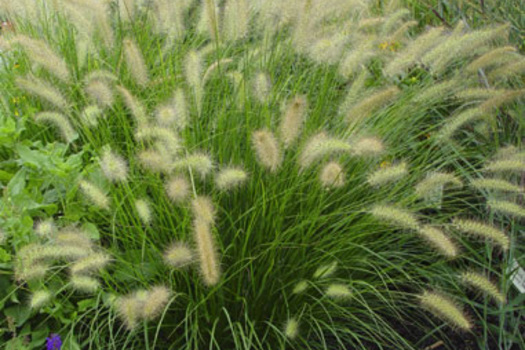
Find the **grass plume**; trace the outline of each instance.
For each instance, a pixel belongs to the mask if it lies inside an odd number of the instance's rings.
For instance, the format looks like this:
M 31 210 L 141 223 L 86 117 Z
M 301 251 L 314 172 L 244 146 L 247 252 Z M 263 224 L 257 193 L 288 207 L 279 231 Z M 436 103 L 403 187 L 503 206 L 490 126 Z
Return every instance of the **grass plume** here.
M 505 250 L 508 250 L 510 245 L 510 241 L 506 234 L 496 228 L 496 227 L 476 221 L 463 219 L 454 219 L 452 223 L 454 227 L 463 232 L 479 237 L 489 239 L 497 244 Z
M 431 246 L 439 251 L 444 256 L 452 258 L 458 256 L 458 249 L 451 239 L 446 235 L 443 231 L 431 226 L 426 225 L 418 229 L 419 236 L 426 240 Z
M 274 135 L 270 131 L 266 130 L 255 131 L 252 135 L 252 145 L 255 151 L 258 160 L 261 165 L 266 168 L 271 172 L 276 172 L 281 165 L 282 161 L 282 156 L 278 142 Z
M 512 217 L 521 218 L 525 218 L 525 208 L 513 202 L 502 200 L 498 200 L 492 199 L 487 201 L 487 205 L 490 209 L 492 211 L 498 212 Z
M 307 104 L 306 98 L 303 96 L 297 96 L 289 102 L 287 106 L 283 117 L 280 124 L 279 132 L 280 138 L 285 148 L 290 147 L 297 139 L 301 131 L 303 123 L 304 123 Z
M 379 187 L 399 180 L 404 177 L 408 174 L 407 164 L 404 162 L 400 162 L 402 163 L 381 168 L 368 175 L 367 182 L 372 186 Z
M 59 130 L 61 135 L 66 142 L 69 143 L 73 142 L 77 137 L 78 135 L 66 116 L 60 113 L 56 112 L 39 112 L 35 117 L 35 121 L 40 122 L 45 122 L 51 124 Z
M 461 329 L 467 330 L 472 328 L 472 324 L 457 305 L 447 298 L 437 293 L 433 292 L 425 291 L 419 298 L 422 306 L 427 309 L 438 317 L 444 319 L 452 325 Z
M 388 205 L 374 205 L 370 210 L 370 214 L 371 214 L 378 219 L 394 225 L 404 229 L 415 230 L 419 229 L 420 225 L 416 216 L 409 211 L 394 206 Z
M 495 300 L 500 303 L 505 303 L 505 297 L 491 281 L 487 278 L 479 273 L 467 271 L 462 273 L 460 277 L 462 282 L 468 285 L 489 295 Z

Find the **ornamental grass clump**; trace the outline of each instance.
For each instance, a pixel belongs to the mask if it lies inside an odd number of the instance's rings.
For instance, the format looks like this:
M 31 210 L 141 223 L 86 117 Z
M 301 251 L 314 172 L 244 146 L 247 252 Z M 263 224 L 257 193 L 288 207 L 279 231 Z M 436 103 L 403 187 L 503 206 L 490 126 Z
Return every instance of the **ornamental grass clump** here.
M 248 1 L 184 0 L 53 1 L 43 4 L 25 0 L 15 3 L 0 0 L 0 13 L 18 21 L 17 34 L 3 34 L 0 79 L 5 96 L 0 100 L 1 160 L 0 230 L 7 234 L 0 255 L 15 253 L 13 259 L 1 262 L 7 294 L 0 302 L 7 310 L 34 309 L 22 329 L 41 329 L 43 324 L 60 329 L 68 343 L 95 349 L 313 349 L 418 349 L 441 341 L 446 348 L 460 348 L 474 337 L 488 349 L 510 344 L 517 338 L 513 332 L 514 307 L 493 310 L 494 303 L 479 302 L 484 293 L 499 302 L 514 297 L 509 283 L 493 282 L 469 271 L 473 266 L 494 276 L 506 276 L 510 258 L 519 256 L 516 223 L 523 217 L 518 180 L 525 167 L 525 152 L 517 146 L 498 149 L 505 132 L 520 130 L 517 107 L 524 97 L 517 81 L 523 72 L 523 56 L 508 44 L 506 26 L 472 30 L 466 24 L 421 30 L 397 1 L 387 1 L 380 10 L 375 1 L 347 0 Z M 53 303 L 45 304 L 39 292 L 51 290 Z M 470 330 L 465 337 L 452 336 L 456 330 Z M 484 240 L 467 239 L 464 233 Z

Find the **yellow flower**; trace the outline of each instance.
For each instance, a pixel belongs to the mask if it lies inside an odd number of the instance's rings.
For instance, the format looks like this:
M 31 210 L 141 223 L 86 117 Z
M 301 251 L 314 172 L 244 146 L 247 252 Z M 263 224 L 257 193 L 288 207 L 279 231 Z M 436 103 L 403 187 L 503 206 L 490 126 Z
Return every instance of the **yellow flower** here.
M 397 51 L 400 47 L 401 46 L 399 42 L 395 42 L 393 43 L 392 44 L 392 51 Z
M 384 161 L 380 164 L 380 168 L 384 168 L 390 165 L 391 163 L 388 161 Z

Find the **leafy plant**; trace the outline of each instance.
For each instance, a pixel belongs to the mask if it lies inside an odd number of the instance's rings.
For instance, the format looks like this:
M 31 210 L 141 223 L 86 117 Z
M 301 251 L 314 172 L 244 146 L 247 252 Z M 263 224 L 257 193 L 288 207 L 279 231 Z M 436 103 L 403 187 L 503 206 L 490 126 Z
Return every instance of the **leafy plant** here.
M 5 187 L 0 224 L 7 236 L 3 304 L 7 323 L 6 342 L 34 348 L 42 345 L 46 331 L 63 335 L 65 348 L 100 349 L 193 349 L 197 348 L 250 349 L 302 348 L 417 349 L 440 340 L 451 349 L 474 340 L 481 346 L 524 344 L 519 327 L 520 297 L 511 287 L 509 266 L 519 252 L 517 227 L 523 209 L 516 201 L 523 191 L 518 182 L 525 160 L 519 146 L 500 149 L 500 135 L 510 128 L 522 136 L 523 118 L 506 110 L 524 96 L 514 80 L 524 70 L 524 58 L 508 45 L 506 25 L 470 30 L 461 21 L 454 29 L 432 28 L 417 34 L 408 12 L 392 1 L 378 13 L 371 1 L 244 1 L 89 1 L 45 2 L 36 7 L 29 1 L 0 3 L 16 25 L 16 33 L 4 38 L 2 86 L 9 95 L 2 105 L 2 183 Z

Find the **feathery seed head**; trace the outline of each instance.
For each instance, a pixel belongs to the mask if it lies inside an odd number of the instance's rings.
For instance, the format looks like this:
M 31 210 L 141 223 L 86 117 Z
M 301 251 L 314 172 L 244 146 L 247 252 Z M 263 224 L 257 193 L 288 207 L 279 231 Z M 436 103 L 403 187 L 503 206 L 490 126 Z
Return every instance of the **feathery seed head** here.
M 448 40 L 444 40 L 441 44 L 422 57 L 423 64 L 430 66 L 435 73 L 441 73 L 448 67 L 453 60 L 457 60 L 461 58 L 470 56 L 482 49 L 486 48 L 488 43 L 497 39 L 507 36 L 508 30 L 508 26 L 504 25 L 497 27 L 474 31 L 463 34 L 462 31 L 455 31 Z
M 142 103 L 134 96 L 132 95 L 130 91 L 122 86 L 117 86 L 116 89 L 123 99 L 126 107 L 131 113 L 140 128 L 144 127 L 148 125 L 148 119 L 146 114 L 146 110 Z
M 297 96 L 290 101 L 289 101 L 287 106 L 283 117 L 281 121 L 279 130 L 280 134 L 280 138 L 283 143 L 285 148 L 289 147 L 295 142 L 298 137 L 300 133 L 305 119 L 305 115 L 307 107 L 307 99 L 303 96 Z
M 124 182 L 127 180 L 128 172 L 128 167 L 126 162 L 124 158 L 112 151 L 108 148 L 106 148 L 103 153 L 100 159 L 99 163 L 102 170 L 106 178 L 112 182 Z
M 458 254 L 458 249 L 451 239 L 443 232 L 436 228 L 429 226 L 424 226 L 418 229 L 418 234 L 427 241 L 428 241 L 430 245 L 436 249 L 443 255 L 450 258 L 456 257 Z
M 458 219 L 454 219 L 452 223 L 454 227 L 463 232 L 474 235 L 478 237 L 490 239 L 500 246 L 505 250 L 508 250 L 510 243 L 510 241 L 506 234 L 499 230 L 495 227 L 490 225 L 475 221 L 471 220 Z
M 100 282 L 95 278 L 89 276 L 73 274 L 70 280 L 71 285 L 74 290 L 84 293 L 93 293 L 97 291 L 100 287 Z
M 256 154 L 258 160 L 260 164 L 272 172 L 274 172 L 281 166 L 282 160 L 282 156 L 277 139 L 274 136 L 270 131 L 266 130 L 255 131 L 252 135 L 252 144 Z
M 125 325 L 128 330 L 133 330 L 138 324 L 142 317 L 143 303 L 142 299 L 137 297 L 136 293 L 121 297 L 118 298 L 116 302 L 117 313 L 123 321 Z
M 127 66 L 132 76 L 138 85 L 143 86 L 147 85 L 149 80 L 148 72 L 147 67 L 145 63 L 144 58 L 138 46 L 133 40 L 127 38 L 123 40 L 123 46 L 124 54 Z
M 468 319 L 458 307 L 451 301 L 447 298 L 437 293 L 433 292 L 426 291 L 421 295 L 419 296 L 422 306 L 437 316 L 447 321 L 452 325 L 460 328 L 466 330 L 470 329 L 472 326 L 471 322 Z
M 41 66 L 63 82 L 69 82 L 70 78 L 70 73 L 67 67 L 67 65 L 63 58 L 56 54 L 46 42 L 42 40 L 38 40 L 30 38 L 24 35 L 17 35 L 11 39 L 11 41 L 20 45 L 24 48 L 29 58 L 34 62 Z
M 380 220 L 382 220 L 404 229 L 414 230 L 418 230 L 420 226 L 417 217 L 412 213 L 404 209 L 402 209 L 389 205 L 375 205 L 370 209 L 370 213 L 375 217 Z
M 524 189 L 508 181 L 500 179 L 482 178 L 478 179 L 471 180 L 470 184 L 475 188 L 479 190 L 491 190 L 508 192 L 521 193 L 525 191 Z
M 170 171 L 171 167 L 166 156 L 163 156 L 160 152 L 153 150 L 145 150 L 138 153 L 137 157 L 140 164 L 145 168 L 151 171 L 156 172 L 166 173 Z
M 351 108 L 349 110 L 347 114 L 346 121 L 349 123 L 359 123 L 374 113 L 374 112 L 390 103 L 400 92 L 399 88 L 395 87 L 388 87 L 371 94 L 355 105 Z
M 60 259 L 68 261 L 75 261 L 79 259 L 87 257 L 91 252 L 90 250 L 86 250 L 87 247 L 67 245 L 56 247 L 49 246 L 40 254 L 46 254 L 45 258 Z
M 219 10 L 218 6 L 214 0 L 205 0 L 202 9 L 203 10 L 202 15 L 201 22 L 204 22 L 210 36 L 214 42 L 219 42 L 219 25 L 218 21 L 219 13 L 218 15 Z
M 164 253 L 164 262 L 168 265 L 175 268 L 182 268 L 187 266 L 194 261 L 194 255 L 192 250 L 188 246 L 188 245 L 182 242 L 176 242 L 171 245 Z
M 321 279 L 325 278 L 330 277 L 336 272 L 338 263 L 336 262 L 338 261 L 334 261 L 334 262 L 320 266 L 314 273 L 313 276 L 314 279 Z
M 492 199 L 487 201 L 487 205 L 490 209 L 492 211 L 498 212 L 512 217 L 521 218 L 525 218 L 525 208 L 524 208 L 517 204 L 509 201 L 500 200 L 496 200 Z
M 402 21 L 406 16 L 410 15 L 410 11 L 409 10 L 405 8 L 401 8 L 390 14 L 388 16 L 382 26 L 382 31 L 383 35 L 387 35 L 394 31 L 399 25 L 399 22 L 403 22 Z
M 222 169 L 216 176 L 215 179 L 215 183 L 218 189 L 225 191 L 238 187 L 244 183 L 248 177 L 246 172 L 240 168 L 232 167 Z
M 299 335 L 299 323 L 295 318 L 291 318 L 289 319 L 288 319 L 284 327 L 284 334 L 288 339 L 293 340 Z
M 265 72 L 260 72 L 256 74 L 256 75 L 253 81 L 253 87 L 254 95 L 260 103 L 267 103 L 271 90 L 271 85 L 269 76 Z
M 91 239 L 87 236 L 85 232 L 74 226 L 68 226 L 61 229 L 54 237 L 55 242 L 62 246 L 75 246 L 80 247 L 86 250 L 92 250 L 92 243 Z
M 79 182 L 79 186 L 82 191 L 89 201 L 96 206 L 102 209 L 109 209 L 110 204 L 110 200 L 102 190 L 94 184 L 84 180 Z
M 173 100 L 173 105 L 175 113 L 174 125 L 177 129 L 181 130 L 185 128 L 188 124 L 189 120 L 188 111 L 185 94 L 183 89 L 179 87 L 175 92 Z
M 203 67 L 202 58 L 200 54 L 196 51 L 192 50 L 187 55 L 185 61 L 184 71 L 186 80 L 189 86 L 196 90 L 200 90 L 202 87 L 202 71 Z
M 403 162 L 396 165 L 393 165 L 381 168 L 375 171 L 367 177 L 367 182 L 372 186 L 378 187 L 393 182 L 395 182 L 406 176 L 408 174 L 407 165 L 405 162 Z
M 158 107 L 155 114 L 156 120 L 159 126 L 162 127 L 170 127 L 175 124 L 177 116 L 177 115 L 176 111 L 174 107 L 168 104 L 167 105 L 163 105 Z
M 314 41 L 311 46 L 307 49 L 309 56 L 315 61 L 319 63 L 336 64 L 340 61 L 344 51 L 345 47 L 349 40 L 349 36 L 341 33 L 337 33 L 330 35 L 326 36 Z
M 513 145 L 508 145 L 498 149 L 495 155 L 493 156 L 494 160 L 505 160 L 514 159 L 520 152 L 519 148 Z
M 210 65 L 205 72 L 202 78 L 202 85 L 206 84 L 207 81 L 212 77 L 214 72 L 218 71 L 219 66 L 220 67 L 224 67 L 233 62 L 233 59 L 229 58 L 223 58 L 225 59 L 221 59 L 217 60 Z
M 213 224 L 215 215 L 215 209 L 211 200 L 209 197 L 198 196 L 192 200 L 192 206 L 193 214 L 196 219 L 201 220 L 209 224 Z
M 201 153 L 193 153 L 173 163 L 173 168 L 179 170 L 191 170 L 191 172 L 196 173 L 203 179 L 214 169 L 214 165 L 212 159 L 208 155 Z
M 112 106 L 114 102 L 114 95 L 112 90 L 108 83 L 102 80 L 95 79 L 90 81 L 86 86 L 85 89 L 86 94 L 94 101 L 96 102 L 99 107 L 104 108 L 108 108 Z
M 386 66 L 384 70 L 385 75 L 392 77 L 400 74 L 407 69 L 415 64 L 419 60 L 421 56 L 444 40 L 443 32 L 443 28 L 439 27 L 437 28 L 433 28 L 417 37 L 417 38 L 407 45 L 407 47 L 395 56 Z
M 49 219 L 41 221 L 35 226 L 35 231 L 37 235 L 44 238 L 48 238 L 55 234 L 56 230 L 57 230 L 53 220 L 52 219 Z
M 31 295 L 30 305 L 31 309 L 35 310 L 36 309 L 40 309 L 50 301 L 52 297 L 52 294 L 48 291 L 43 290 L 39 290 L 39 291 L 34 292 L 32 296 Z
M 499 68 L 495 69 L 491 72 L 490 72 L 488 76 L 489 80 L 493 81 L 497 79 L 504 79 L 508 77 L 512 77 L 517 75 L 521 75 L 525 70 L 525 60 L 522 56 L 520 58 L 510 62 L 510 63 L 506 64 Z
M 208 286 L 214 286 L 220 281 L 220 274 L 219 257 L 217 252 L 216 245 L 211 230 L 210 223 L 198 218 L 194 222 L 194 241 L 196 245 L 197 255 L 199 262 L 200 270 L 204 284 Z
M 190 194 L 190 185 L 186 178 L 180 176 L 172 178 L 167 182 L 165 186 L 167 195 L 170 200 L 176 203 L 182 202 L 188 198 Z
M 453 95 L 454 95 L 461 86 L 461 81 L 457 79 L 450 80 L 446 80 L 440 83 L 432 85 L 420 90 L 417 95 L 414 96 L 413 101 L 422 105 L 428 106 L 440 102 Z
M 376 55 L 377 57 L 377 52 L 373 46 L 375 41 L 368 39 L 357 46 L 354 50 L 350 50 L 343 56 L 342 60 L 339 65 L 339 74 L 348 79 L 357 74 L 364 69 L 364 66 L 368 64 Z
M 148 225 L 151 223 L 152 219 L 152 213 L 149 202 L 144 199 L 137 199 L 135 202 L 135 208 L 137 212 L 139 217 L 143 224 Z
M 94 253 L 85 257 L 74 262 L 74 263 L 71 267 L 71 271 L 72 275 L 89 273 L 98 271 L 105 267 L 111 260 L 109 256 L 105 254 L 99 253 Z
M 525 161 L 517 159 L 502 159 L 498 160 L 488 163 L 483 169 L 488 172 L 521 172 L 525 171 Z
M 16 83 L 18 87 L 35 96 L 40 98 L 45 101 L 63 111 L 67 111 L 69 107 L 69 104 L 66 99 L 59 90 L 46 81 L 39 79 L 35 77 L 27 77 L 25 78 L 19 77 L 16 78 Z
M 97 127 L 98 125 L 98 120 L 103 116 L 102 113 L 101 109 L 96 105 L 89 105 L 84 108 L 84 109 L 81 114 L 81 118 L 84 123 L 89 127 Z
M 353 105 L 355 105 L 358 101 L 358 99 L 362 97 L 363 93 L 366 89 L 366 82 L 370 75 L 367 70 L 363 70 L 354 80 L 350 88 L 347 93 L 345 98 L 343 102 L 339 108 L 339 114 L 345 116 Z
M 299 282 L 295 285 L 295 286 L 292 293 L 295 294 L 300 294 L 304 292 L 308 289 L 309 285 L 308 281 L 304 280 Z
M 493 97 L 504 95 L 510 91 L 506 89 L 480 88 L 470 88 L 472 89 L 467 89 L 460 91 L 455 94 L 456 98 L 466 101 L 471 101 L 486 100 Z
M 40 263 L 38 264 L 33 264 L 29 266 L 25 264 L 16 264 L 14 268 L 14 277 L 16 281 L 20 282 L 24 281 L 27 282 L 37 280 L 42 280 L 50 269 L 50 266 Z
M 470 63 L 466 68 L 466 72 L 470 73 L 474 73 L 483 68 L 487 68 L 493 66 L 499 66 L 507 62 L 515 57 L 516 48 L 511 46 L 505 46 L 503 47 L 496 48 L 484 54 L 475 60 Z
M 380 154 L 384 151 L 384 146 L 380 139 L 373 137 L 364 137 L 366 138 L 361 138 L 351 144 L 351 153 L 355 156 L 376 156 Z
M 71 143 L 76 139 L 78 135 L 69 121 L 67 117 L 60 113 L 54 112 L 40 112 L 34 117 L 37 122 L 45 122 L 50 124 L 57 128 L 60 132 L 63 138 L 67 143 Z
M 351 145 L 346 141 L 327 136 L 324 132 L 321 132 L 309 138 L 309 139 L 303 147 L 299 156 L 298 162 L 302 169 L 306 168 L 325 157 L 340 153 L 349 152 L 351 149 Z
M 250 13 L 249 8 L 249 2 L 246 0 L 228 0 L 225 5 L 222 25 L 225 39 L 229 41 L 234 41 L 242 39 L 247 35 L 249 28 Z
M 522 96 L 525 95 L 525 89 L 520 90 L 512 90 L 502 94 L 498 94 L 493 97 L 482 103 L 479 107 L 482 111 L 487 112 L 487 113 L 494 109 L 498 108 L 504 104 L 509 103 Z
M 166 307 L 172 294 L 170 289 L 164 286 L 156 286 L 147 291 L 147 297 L 143 304 L 142 315 L 145 320 L 151 321 L 159 317 Z
M 437 190 L 441 189 L 444 185 L 449 184 L 453 186 L 460 187 L 462 186 L 462 183 L 455 175 L 447 173 L 436 172 L 427 174 L 427 177 L 416 185 L 415 190 L 418 197 L 423 198 L 432 194 Z
M 105 70 L 98 69 L 90 72 L 84 77 L 84 80 L 88 86 L 92 81 L 101 81 L 109 85 L 111 85 L 119 80 L 119 78 L 114 74 L 109 71 Z
M 491 296 L 495 300 L 503 304 L 506 300 L 505 296 L 500 292 L 494 283 L 487 278 L 481 274 L 474 272 L 463 272 L 461 275 L 462 282 L 475 288 Z
M 148 140 L 157 140 L 162 143 L 163 147 L 169 154 L 169 156 L 176 156 L 181 148 L 181 142 L 179 138 L 174 130 L 168 128 L 155 126 L 153 127 L 140 127 L 140 125 L 135 133 L 135 137 L 137 141 Z
M 404 23 L 401 26 L 391 34 L 386 41 L 386 42 L 393 43 L 400 43 L 404 41 L 406 37 L 409 30 L 413 27 L 417 26 L 420 23 L 417 21 L 408 21 Z M 397 50 L 392 49 L 392 50 L 397 51 Z
M 339 188 L 343 186 L 345 182 L 345 178 L 343 169 L 339 163 L 335 162 L 330 162 L 324 166 L 321 170 L 320 175 L 320 181 L 323 187 L 328 188 Z
M 335 284 L 330 284 L 327 288 L 325 292 L 325 295 L 337 301 L 344 301 L 349 299 L 352 297 L 352 293 L 348 286 L 341 284 L 333 283 Z
M 455 116 L 448 118 L 446 122 L 441 129 L 438 134 L 438 138 L 445 141 L 449 140 L 457 130 L 465 124 L 481 118 L 485 113 L 480 107 L 473 107 L 462 112 Z

